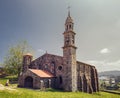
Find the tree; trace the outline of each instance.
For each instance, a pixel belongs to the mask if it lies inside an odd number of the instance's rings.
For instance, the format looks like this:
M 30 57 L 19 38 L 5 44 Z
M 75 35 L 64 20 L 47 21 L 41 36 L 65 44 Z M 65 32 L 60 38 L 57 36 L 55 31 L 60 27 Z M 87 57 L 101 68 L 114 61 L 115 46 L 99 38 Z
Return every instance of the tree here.
M 12 75 L 16 75 L 17 74 L 19 76 L 22 69 L 22 63 L 23 55 L 31 51 L 31 49 L 29 45 L 28 45 L 26 41 L 21 42 L 23 43 L 18 43 L 17 45 L 10 47 L 8 53 L 5 58 L 4 63 L 4 67 L 7 74 Z

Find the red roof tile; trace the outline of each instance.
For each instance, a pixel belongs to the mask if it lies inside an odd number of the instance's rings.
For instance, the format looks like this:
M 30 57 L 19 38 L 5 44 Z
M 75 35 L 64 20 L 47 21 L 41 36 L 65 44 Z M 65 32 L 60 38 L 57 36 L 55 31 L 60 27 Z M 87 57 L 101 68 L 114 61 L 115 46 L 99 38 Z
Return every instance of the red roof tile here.
M 43 78 L 51 78 L 55 76 L 53 75 L 52 74 L 48 72 L 43 70 L 33 69 L 29 69 L 30 71 L 39 76 Z

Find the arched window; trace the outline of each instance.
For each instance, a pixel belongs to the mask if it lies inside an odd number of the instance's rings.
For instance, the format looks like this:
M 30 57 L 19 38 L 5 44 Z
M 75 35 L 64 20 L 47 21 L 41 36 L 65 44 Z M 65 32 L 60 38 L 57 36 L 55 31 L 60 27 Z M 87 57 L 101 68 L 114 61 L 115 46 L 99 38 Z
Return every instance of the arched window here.
M 51 63 L 52 66 L 55 66 L 55 62 L 53 60 Z
M 69 25 L 69 29 L 71 29 L 71 25 Z
M 74 40 L 72 40 L 73 45 L 74 44 Z
M 69 27 L 69 26 L 67 24 L 66 29 L 67 31 Z

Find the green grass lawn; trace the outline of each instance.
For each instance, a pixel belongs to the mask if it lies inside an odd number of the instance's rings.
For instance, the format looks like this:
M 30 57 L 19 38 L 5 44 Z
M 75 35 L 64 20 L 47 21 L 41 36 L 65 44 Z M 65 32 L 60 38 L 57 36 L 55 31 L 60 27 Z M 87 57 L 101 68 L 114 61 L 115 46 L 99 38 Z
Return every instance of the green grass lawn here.
M 20 88 L 17 88 L 15 91 L 11 90 L 0 90 L 0 98 L 120 98 L 120 95 L 113 94 L 102 92 L 97 93 L 93 94 L 89 94 L 78 92 L 74 92 L 76 93 L 72 92 L 65 92 L 53 91 L 49 91 L 49 90 L 45 92 L 44 92 L 37 90 L 32 90 Z
M 3 78 L 0 78 L 0 84 L 1 84 L 5 85 L 7 81 L 8 80 L 12 79 L 16 79 L 18 77 L 16 76 L 7 76 Z
M 52 89 L 48 89 L 45 91 L 36 90 L 21 88 L 17 88 L 17 86 L 15 85 L 9 85 L 11 86 L 7 88 L 14 88 L 12 89 L 8 89 L 0 90 L 0 98 L 120 98 L 120 95 L 107 93 L 106 92 L 102 92 L 91 94 L 84 93 L 80 92 L 65 92 L 59 91 Z M 3 80 L 3 85 L 5 82 L 4 83 L 5 79 L 0 79 L 0 84 L 1 82 L 2 84 L 1 80 L 2 82 Z

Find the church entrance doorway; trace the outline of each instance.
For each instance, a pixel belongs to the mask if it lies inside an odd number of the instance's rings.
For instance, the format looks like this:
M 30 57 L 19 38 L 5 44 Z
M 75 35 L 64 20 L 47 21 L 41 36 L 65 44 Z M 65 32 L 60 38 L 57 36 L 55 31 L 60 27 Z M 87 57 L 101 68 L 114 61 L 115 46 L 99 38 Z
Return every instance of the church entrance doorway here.
M 33 78 L 29 76 L 25 78 L 24 85 L 26 88 L 33 88 Z
M 44 83 L 45 88 L 49 88 L 49 81 L 50 80 L 46 79 L 45 78 Z

